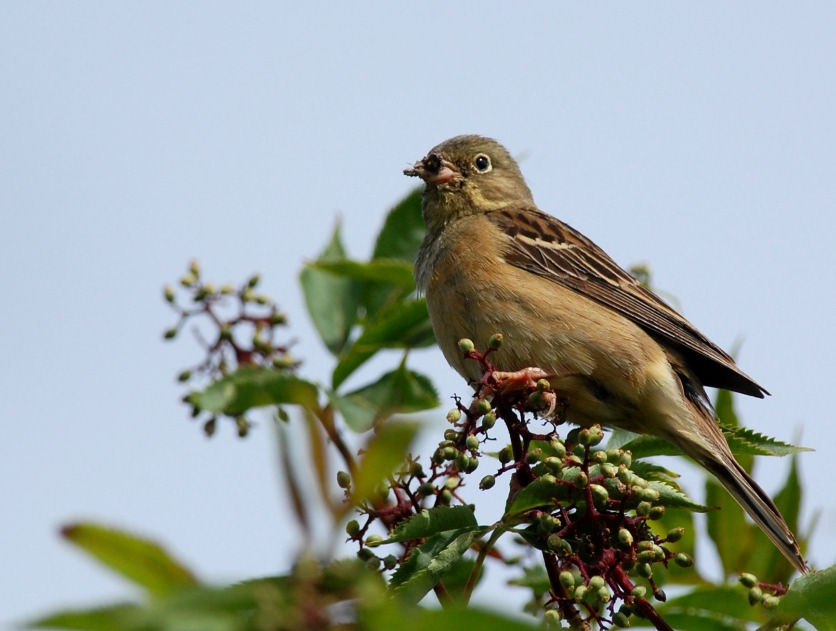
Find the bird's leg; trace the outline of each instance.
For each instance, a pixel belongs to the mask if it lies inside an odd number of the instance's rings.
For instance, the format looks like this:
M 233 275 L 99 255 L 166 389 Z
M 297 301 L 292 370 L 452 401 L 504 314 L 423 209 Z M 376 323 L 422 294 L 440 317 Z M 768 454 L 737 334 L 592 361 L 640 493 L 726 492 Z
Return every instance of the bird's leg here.
M 513 372 L 497 371 L 490 373 L 489 378 L 492 382 L 495 390 L 505 393 L 537 388 L 537 382 L 541 379 L 547 379 L 550 375 L 541 369 L 536 367 L 528 367 Z

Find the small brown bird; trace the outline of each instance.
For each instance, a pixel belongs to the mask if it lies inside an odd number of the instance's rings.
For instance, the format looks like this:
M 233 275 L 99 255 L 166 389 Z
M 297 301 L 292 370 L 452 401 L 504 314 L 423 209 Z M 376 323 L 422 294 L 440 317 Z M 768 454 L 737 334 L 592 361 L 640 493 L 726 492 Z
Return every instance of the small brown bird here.
M 569 226 L 538 209 L 516 162 L 499 142 L 480 136 L 466 134 L 441 143 L 403 173 L 424 179 L 422 213 L 428 230 L 417 258 L 414 275 L 419 289 L 425 293 L 436 340 L 449 364 L 471 383 L 482 376 L 476 362 L 465 362 L 457 341 L 470 337 L 478 348 L 485 348 L 491 335 L 500 331 L 505 337 L 503 351 L 492 358 L 500 371 L 518 371 L 532 366 L 545 370 L 558 396 L 566 402 L 566 419 L 583 427 L 598 423 L 667 439 L 716 477 L 787 558 L 802 574 L 808 570 L 795 538 L 772 500 L 735 460 L 715 419 L 703 386 L 722 388 L 761 398 L 767 392 L 738 368 L 732 358 L 617 264 L 595 244 Z

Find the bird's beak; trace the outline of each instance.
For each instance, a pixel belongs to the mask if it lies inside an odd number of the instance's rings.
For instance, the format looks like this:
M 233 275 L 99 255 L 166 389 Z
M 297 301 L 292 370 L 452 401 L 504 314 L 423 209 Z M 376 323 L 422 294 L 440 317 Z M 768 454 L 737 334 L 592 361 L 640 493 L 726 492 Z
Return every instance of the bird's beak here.
M 451 162 L 439 154 L 435 153 L 431 153 L 414 164 L 412 168 L 405 169 L 404 174 L 410 176 L 416 176 L 421 178 L 425 183 L 436 185 L 448 183 L 461 176 L 459 169 Z

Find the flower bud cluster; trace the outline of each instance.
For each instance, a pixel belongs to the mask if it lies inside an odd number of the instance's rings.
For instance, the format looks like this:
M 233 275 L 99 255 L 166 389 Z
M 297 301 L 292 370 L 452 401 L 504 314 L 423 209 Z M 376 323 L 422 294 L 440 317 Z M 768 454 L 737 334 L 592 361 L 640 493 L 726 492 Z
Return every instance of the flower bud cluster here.
M 178 291 L 170 284 L 163 289 L 163 297 L 178 316 L 177 323 L 163 332 L 163 339 L 174 340 L 189 321 L 197 323 L 196 334 L 206 352 L 204 360 L 194 367 L 181 371 L 176 378 L 180 383 L 196 385 L 221 378 L 244 366 L 253 365 L 283 371 L 294 371 L 299 364 L 291 354 L 287 345 L 276 342 L 276 329 L 286 324 L 286 316 L 267 295 L 256 292 L 261 279 L 257 274 L 249 278 L 237 289 L 228 284 L 220 286 L 204 281 L 201 268 L 197 261 L 191 261 L 187 271 L 179 280 L 180 291 L 185 294 L 182 305 L 178 298 Z M 243 416 L 232 417 L 239 436 L 246 436 L 251 425 Z M 211 416 L 203 425 L 205 433 L 212 436 L 217 426 L 217 419 Z M 189 394 L 183 400 L 192 407 L 192 417 L 199 417 L 202 411 Z

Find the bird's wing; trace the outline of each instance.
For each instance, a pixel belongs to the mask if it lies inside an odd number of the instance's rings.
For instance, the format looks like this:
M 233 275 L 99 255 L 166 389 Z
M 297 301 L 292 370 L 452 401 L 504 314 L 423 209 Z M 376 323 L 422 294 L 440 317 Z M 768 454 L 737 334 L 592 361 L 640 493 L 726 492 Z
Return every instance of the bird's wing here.
M 631 275 L 620 267 L 599 247 L 568 225 L 536 209 L 505 209 L 485 214 L 487 219 L 496 225 L 505 236 L 504 258 L 511 264 L 572 289 L 619 313 L 634 322 L 652 335 L 673 344 L 704 385 L 723 388 L 762 398 L 767 392 L 737 367 L 731 357 L 701 333 L 689 322 Z

